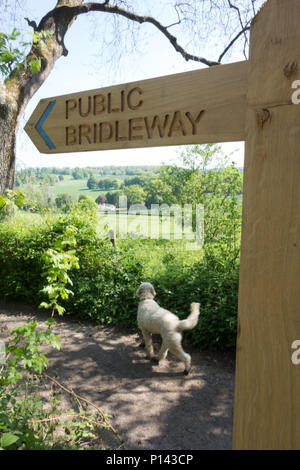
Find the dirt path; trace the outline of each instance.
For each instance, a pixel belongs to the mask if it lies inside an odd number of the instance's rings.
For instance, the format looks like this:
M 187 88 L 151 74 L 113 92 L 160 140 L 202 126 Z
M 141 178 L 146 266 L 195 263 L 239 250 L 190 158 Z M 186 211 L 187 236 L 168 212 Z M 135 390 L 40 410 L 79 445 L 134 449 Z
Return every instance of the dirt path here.
M 171 450 L 231 449 L 234 378 L 234 367 L 235 359 L 233 354 L 213 353 L 203 353 L 184 343 L 184 347 L 192 356 L 193 368 L 189 376 L 183 376 L 183 365 L 170 355 L 158 367 L 145 358 L 144 350 L 138 347 L 139 337 L 137 332 L 115 327 L 105 327 L 79 322 L 67 318 L 59 319 L 54 332 L 59 335 L 62 347 L 61 351 L 51 350 L 47 355 L 49 362 L 48 373 L 80 395 L 90 400 L 106 412 L 114 416 L 111 421 L 124 440 L 127 449 Z M 21 304 L 9 302 L 0 302 L 0 339 L 4 339 L 8 332 L 13 326 L 35 319 L 41 324 L 47 318 L 42 312 Z

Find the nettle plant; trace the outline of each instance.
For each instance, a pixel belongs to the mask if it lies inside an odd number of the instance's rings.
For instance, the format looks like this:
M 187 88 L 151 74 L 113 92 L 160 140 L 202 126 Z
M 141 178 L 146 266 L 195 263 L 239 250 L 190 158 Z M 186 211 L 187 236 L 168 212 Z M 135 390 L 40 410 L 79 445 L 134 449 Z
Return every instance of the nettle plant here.
M 66 227 L 63 239 L 57 239 L 54 244 L 54 248 L 49 248 L 45 253 L 43 258 L 45 269 L 45 276 L 48 284 L 42 289 L 43 293 L 47 294 L 49 300 L 41 303 L 38 307 L 52 310 L 51 311 L 52 318 L 56 311 L 60 316 L 65 312 L 65 308 L 59 304 L 60 299 L 67 300 L 70 295 L 74 295 L 73 291 L 67 288 L 67 284 L 74 285 L 68 273 L 71 269 L 79 269 L 79 260 L 75 253 L 76 241 L 75 235 L 77 231 L 76 227 L 71 225 Z

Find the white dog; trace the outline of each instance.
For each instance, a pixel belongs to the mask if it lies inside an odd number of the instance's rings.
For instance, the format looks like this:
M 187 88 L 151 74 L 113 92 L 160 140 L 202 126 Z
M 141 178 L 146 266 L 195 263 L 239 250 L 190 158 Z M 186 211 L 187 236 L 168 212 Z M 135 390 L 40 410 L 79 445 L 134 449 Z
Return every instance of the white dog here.
M 182 331 L 192 329 L 197 325 L 200 312 L 200 303 L 191 303 L 191 312 L 187 319 L 181 320 L 174 314 L 169 311 L 162 308 L 153 299 L 156 294 L 152 284 L 145 282 L 141 284 L 136 293 L 140 300 L 138 308 L 137 318 L 138 326 L 142 333 L 148 357 L 157 362 L 167 357 L 168 350 L 178 358 L 184 362 L 185 366 L 184 372 L 187 376 L 191 369 L 191 356 L 183 351 L 181 344 L 182 338 Z M 162 346 L 157 356 L 154 355 L 151 334 L 159 334 L 162 338 Z

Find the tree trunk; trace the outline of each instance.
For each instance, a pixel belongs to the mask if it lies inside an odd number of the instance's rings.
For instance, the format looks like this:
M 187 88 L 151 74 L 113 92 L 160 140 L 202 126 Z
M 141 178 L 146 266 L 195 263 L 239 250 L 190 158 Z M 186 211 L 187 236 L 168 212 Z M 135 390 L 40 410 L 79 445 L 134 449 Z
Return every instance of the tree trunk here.
M 16 148 L 16 136 L 18 125 L 18 121 L 16 109 L 16 102 L 7 100 L 6 96 L 0 93 L 0 194 L 4 193 L 5 189 L 13 189 L 15 180 L 15 170 Z
M 6 189 L 13 189 L 15 182 L 16 138 L 19 125 L 20 119 L 28 102 L 48 77 L 54 66 L 56 61 L 63 55 L 67 55 L 67 51 L 64 45 L 64 36 L 76 17 L 73 10 L 67 7 L 61 7 L 59 1 L 56 8 L 48 13 L 41 21 L 38 27 L 35 24 L 35 31 L 48 31 L 52 32 L 52 37 L 41 47 L 34 45 L 26 58 L 28 63 L 33 58 L 40 58 L 41 62 L 41 67 L 39 73 L 32 73 L 30 67 L 22 65 L 18 74 L 12 73 L 5 85 L 0 84 L 0 194 L 3 194 Z M 80 5 L 83 0 L 68 0 L 64 3 Z

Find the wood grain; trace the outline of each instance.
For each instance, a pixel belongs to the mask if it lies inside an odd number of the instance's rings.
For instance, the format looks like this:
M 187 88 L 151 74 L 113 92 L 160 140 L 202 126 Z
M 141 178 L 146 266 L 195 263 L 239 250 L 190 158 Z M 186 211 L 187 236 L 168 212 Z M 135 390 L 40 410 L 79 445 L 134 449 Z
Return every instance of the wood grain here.
M 246 107 L 248 62 L 237 62 L 237 63 L 166 76 L 67 95 L 54 97 L 41 100 L 25 127 L 27 133 L 41 153 L 53 153 L 163 146 L 213 142 L 239 141 L 244 140 Z M 42 127 L 56 147 L 51 149 L 37 131 L 36 126 L 48 105 L 52 101 L 56 101 L 55 105 Z
M 235 391 L 233 449 L 300 449 L 300 366 L 292 364 L 292 342 L 300 337 L 300 106 L 291 103 L 291 82 L 300 77 L 298 66 L 300 62 L 300 5 L 298 0 L 273 0 L 266 3 L 252 25 L 250 42 L 249 77 L 247 101 L 242 240 L 239 297 L 238 333 Z

